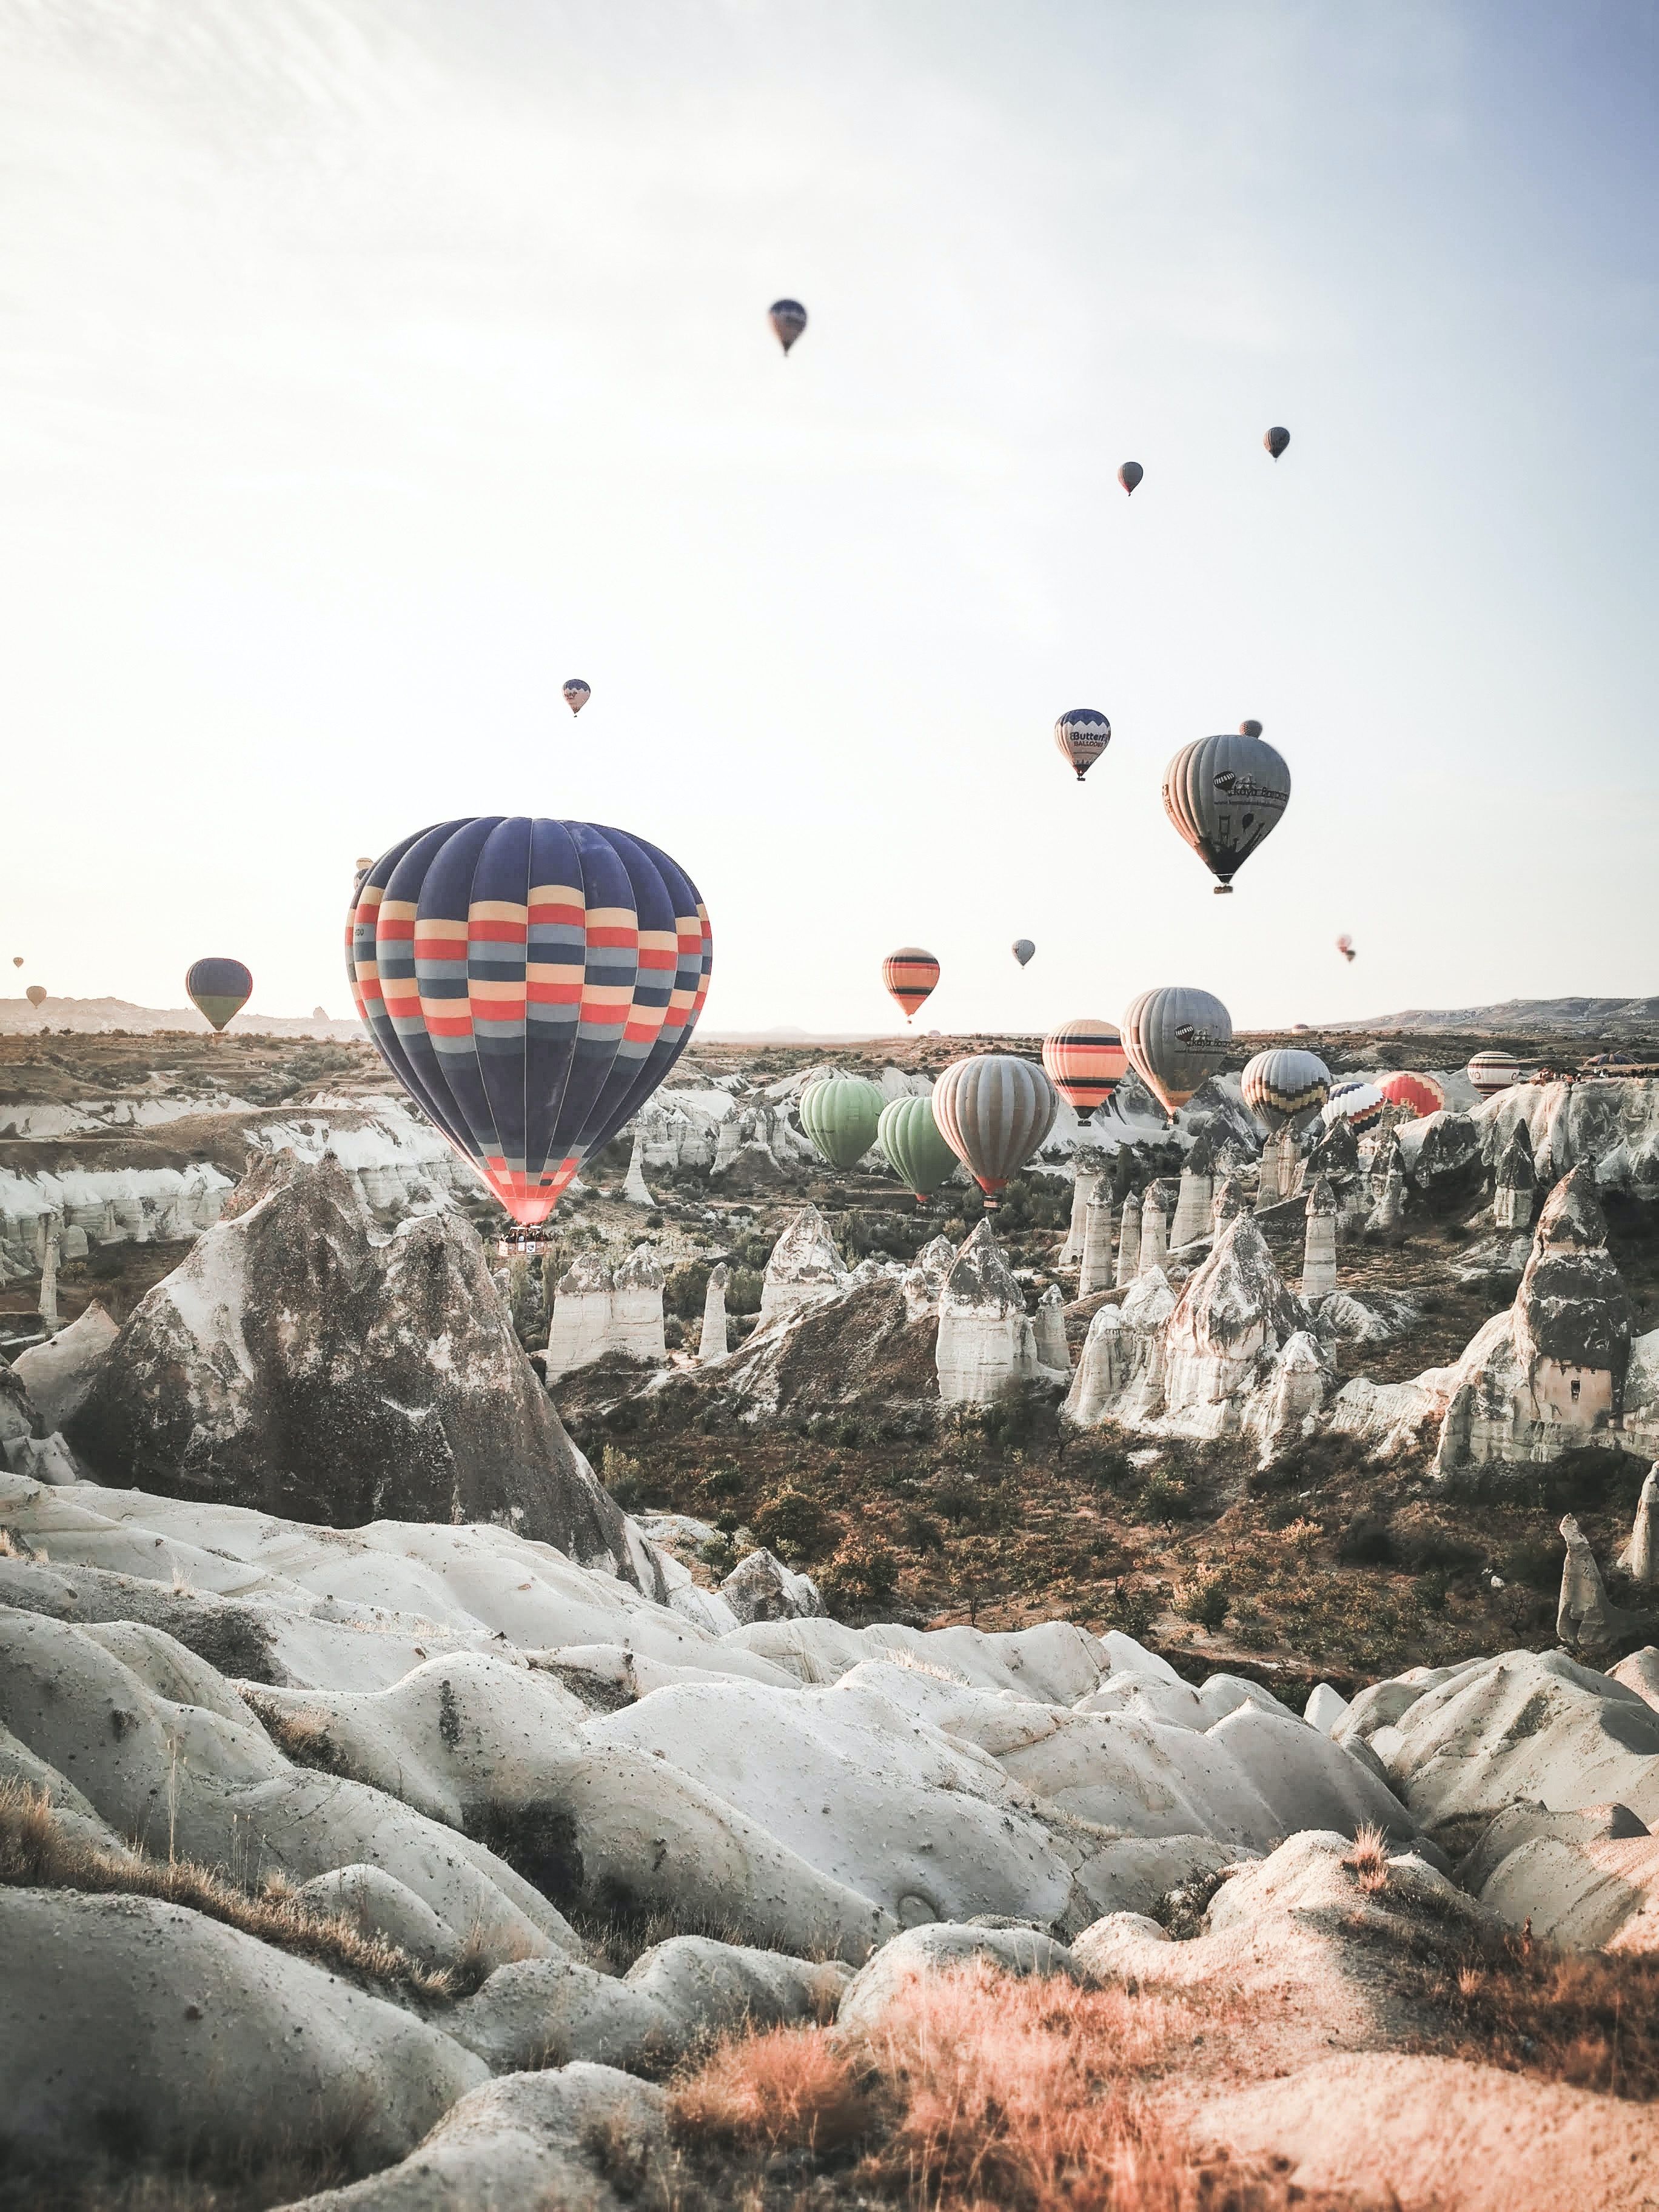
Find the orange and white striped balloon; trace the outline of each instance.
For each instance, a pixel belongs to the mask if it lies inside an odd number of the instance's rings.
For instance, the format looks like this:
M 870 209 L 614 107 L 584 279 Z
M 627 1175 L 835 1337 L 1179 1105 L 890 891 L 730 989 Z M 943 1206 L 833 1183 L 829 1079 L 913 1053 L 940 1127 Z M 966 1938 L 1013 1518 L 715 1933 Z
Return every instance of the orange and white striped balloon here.
M 941 965 L 932 954 L 919 947 L 904 947 L 888 956 L 882 965 L 884 986 L 901 1007 L 908 1019 L 912 1018 L 939 982 Z
M 1059 1026 L 1046 1037 L 1042 1050 L 1042 1066 L 1057 1091 L 1079 1115 L 1086 1115 L 1107 1100 L 1127 1070 L 1127 1060 L 1117 1026 L 1102 1020 L 1080 1018 Z

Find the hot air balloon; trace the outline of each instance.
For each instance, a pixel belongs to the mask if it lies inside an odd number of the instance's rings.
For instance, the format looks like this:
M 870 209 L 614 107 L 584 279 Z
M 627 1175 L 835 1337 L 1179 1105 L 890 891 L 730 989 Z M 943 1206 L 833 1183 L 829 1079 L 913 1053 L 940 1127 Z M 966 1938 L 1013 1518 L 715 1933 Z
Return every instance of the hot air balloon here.
M 48 994 L 45 988 L 37 984 L 33 984 L 27 988 L 26 996 L 30 1005 L 37 1010 L 44 1003 Z
M 246 1004 L 252 993 L 252 977 L 243 963 L 226 957 L 210 957 L 197 960 L 186 973 L 185 984 L 186 994 L 216 1033 L 222 1031 Z
M 1163 781 L 1163 801 L 1173 825 L 1218 878 L 1216 895 L 1231 894 L 1234 872 L 1279 823 L 1291 795 L 1288 768 L 1279 752 L 1262 739 L 1261 723 L 1247 720 L 1236 735 L 1211 736 L 1185 746 L 1169 764 Z
M 1109 1022 L 1080 1018 L 1054 1030 L 1044 1040 L 1042 1054 L 1043 1066 L 1054 1087 L 1079 1115 L 1086 1117 L 1109 1097 L 1127 1070 L 1127 1060 L 1117 1027 Z
M 1022 968 L 1030 963 L 1036 949 L 1033 941 L 1024 937 L 1014 940 L 1011 948 L 1014 957 Z
M 12 964 L 16 968 L 20 968 L 25 964 L 24 956 L 14 956 Z
M 1057 1111 L 1057 1096 L 1044 1073 L 1034 1064 L 1011 1054 L 985 1054 L 961 1060 L 950 1065 L 935 1081 L 932 1099 L 934 1120 L 952 1152 L 966 1165 L 986 1194 L 987 1207 L 995 1207 L 996 1194 L 1045 1142 Z
M 1141 994 L 1122 1016 L 1122 1040 L 1128 1063 L 1161 1103 L 1171 1118 L 1221 1064 L 1233 1037 L 1228 1009 L 1212 994 L 1190 987 L 1166 987 Z
M 809 1083 L 799 1095 L 799 1111 L 801 1127 L 822 1158 L 830 1165 L 843 1170 L 852 1168 L 874 1144 L 884 1101 L 880 1090 L 872 1082 L 854 1077 L 830 1076 Z
M 937 985 L 940 973 L 940 964 L 932 954 L 918 947 L 903 947 L 887 957 L 883 964 L 883 978 L 886 988 L 909 1020 Z
M 1275 1048 L 1257 1054 L 1245 1066 L 1240 1080 L 1243 1100 L 1271 1136 L 1287 1127 L 1297 1132 L 1309 1126 L 1320 1112 L 1330 1093 L 1330 1074 L 1324 1062 L 1312 1053 L 1302 1048 Z
M 1360 1079 L 1351 1079 L 1334 1085 L 1322 1117 L 1328 1127 L 1334 1127 L 1338 1121 L 1346 1121 L 1357 1134 L 1363 1134 L 1378 1123 L 1388 1103 L 1376 1085 Z
M 1266 430 L 1262 441 L 1270 456 L 1276 461 L 1286 449 L 1290 442 L 1289 430 L 1279 425 Z
M 448 820 L 401 839 L 375 861 L 356 896 L 349 975 L 359 1012 L 392 1073 L 523 1229 L 544 1222 L 587 1157 L 603 1147 L 651 1096 L 684 1051 L 706 998 L 713 952 L 708 915 L 694 885 L 668 854 L 629 833 L 581 822 L 495 816 Z
M 1485 1099 L 1519 1083 L 1522 1074 L 1522 1064 L 1511 1055 L 1495 1050 L 1488 1050 L 1474 1055 L 1465 1070 L 1468 1079 L 1480 1096 Z
M 1141 465 L 1134 460 L 1123 462 L 1117 472 L 1117 479 L 1127 495 L 1131 495 L 1143 479 L 1145 471 Z
M 1073 767 L 1079 782 L 1105 751 L 1110 741 L 1111 729 L 1109 719 L 1102 713 L 1090 708 L 1079 708 L 1063 714 L 1056 722 L 1054 732 L 1057 747 Z
M 562 688 L 562 695 L 574 716 L 580 713 L 591 696 L 591 687 L 585 680 L 579 678 L 572 678 L 565 682 Z
M 921 1206 L 951 1177 L 957 1164 L 957 1157 L 939 1129 L 929 1097 L 907 1097 L 889 1101 L 882 1109 L 877 1127 L 877 1143 L 890 1164 Z
M 786 298 L 774 302 L 769 311 L 770 322 L 786 357 L 793 346 L 805 329 L 808 319 L 806 310 L 799 301 Z
M 1350 965 L 1355 958 L 1355 950 L 1351 936 L 1345 933 L 1336 939 L 1336 947 Z
M 1444 1109 L 1445 1095 L 1443 1087 L 1432 1076 L 1401 1070 L 1379 1078 L 1377 1086 L 1386 1101 L 1405 1110 L 1411 1118 L 1425 1118 Z

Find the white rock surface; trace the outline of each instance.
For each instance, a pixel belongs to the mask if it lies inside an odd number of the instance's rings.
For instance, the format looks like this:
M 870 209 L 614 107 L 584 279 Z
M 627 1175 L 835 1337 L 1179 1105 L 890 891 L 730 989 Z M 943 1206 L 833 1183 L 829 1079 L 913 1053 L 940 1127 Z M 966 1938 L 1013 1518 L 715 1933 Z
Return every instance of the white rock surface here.
M 843 1293 L 851 1279 L 823 1216 L 814 1205 L 805 1205 L 787 1225 L 773 1248 L 763 1277 L 761 1316 L 762 1327 L 803 1308 Z
M 988 1223 L 981 1220 L 962 1246 L 941 1292 L 935 1358 L 942 1403 L 988 1403 L 1037 1375 L 1038 1363 L 1035 1329 L 1026 1313 L 1024 1294 L 996 1243 Z

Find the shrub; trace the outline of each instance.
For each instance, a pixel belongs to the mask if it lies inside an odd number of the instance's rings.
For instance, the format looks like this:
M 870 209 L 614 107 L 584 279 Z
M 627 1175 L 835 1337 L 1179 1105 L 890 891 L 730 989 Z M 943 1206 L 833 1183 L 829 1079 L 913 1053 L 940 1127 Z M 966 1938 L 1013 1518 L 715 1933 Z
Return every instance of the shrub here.
M 1393 1536 L 1386 1519 L 1377 1515 L 1363 1515 L 1349 1522 L 1337 1538 L 1336 1554 L 1340 1564 L 1349 1565 L 1391 1565 L 1396 1563 L 1397 1555 Z
M 1102 1607 L 1103 1627 L 1118 1631 L 1138 1641 L 1143 1639 L 1152 1626 L 1161 1608 L 1158 1592 L 1147 1588 L 1129 1586 L 1120 1581 L 1108 1595 Z
M 700 1261 L 680 1261 L 670 1268 L 665 1276 L 664 1303 L 665 1314 L 677 1316 L 683 1321 L 699 1320 L 702 1314 L 711 1264 Z
M 1183 1617 L 1212 1633 L 1222 1626 L 1230 1606 L 1229 1581 L 1224 1572 L 1214 1571 L 1198 1575 L 1180 1587 L 1176 1594 L 1176 1608 Z
M 874 1607 L 890 1600 L 897 1588 L 899 1564 L 891 1550 L 879 1541 L 862 1535 L 849 1535 L 818 1579 L 826 1603 L 855 1607 Z
M 647 1486 L 640 1462 L 614 1444 L 607 1443 L 603 1452 L 601 1480 L 621 1510 L 630 1513 L 646 1502 Z
M 790 1483 L 766 1496 L 753 1516 L 752 1527 L 758 1541 L 787 1559 L 814 1559 L 826 1548 L 837 1527 L 833 1517 L 817 1499 Z
M 1152 1469 L 1142 1484 L 1138 1508 L 1145 1519 L 1167 1525 L 1189 1516 L 1192 1503 L 1188 1485 L 1183 1478 L 1163 1468 Z
M 726 1304 L 728 1315 L 733 1316 L 757 1315 L 760 1310 L 763 1289 L 763 1276 L 761 1271 L 744 1266 L 732 1267 L 729 1272 L 726 1294 Z

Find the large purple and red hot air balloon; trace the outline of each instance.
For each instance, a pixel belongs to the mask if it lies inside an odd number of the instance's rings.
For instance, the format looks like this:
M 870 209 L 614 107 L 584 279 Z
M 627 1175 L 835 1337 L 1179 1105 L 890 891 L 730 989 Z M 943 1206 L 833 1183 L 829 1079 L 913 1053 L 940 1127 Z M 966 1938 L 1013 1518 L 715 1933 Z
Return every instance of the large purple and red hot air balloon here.
M 657 1088 L 684 1050 L 706 998 L 713 952 L 708 915 L 695 886 L 668 854 L 629 833 L 580 822 L 491 816 L 447 821 L 399 841 L 373 864 L 356 888 L 348 970 L 360 1012 L 380 1053 L 406 1090 L 523 1228 L 544 1222 L 586 1157 L 603 1147 Z

